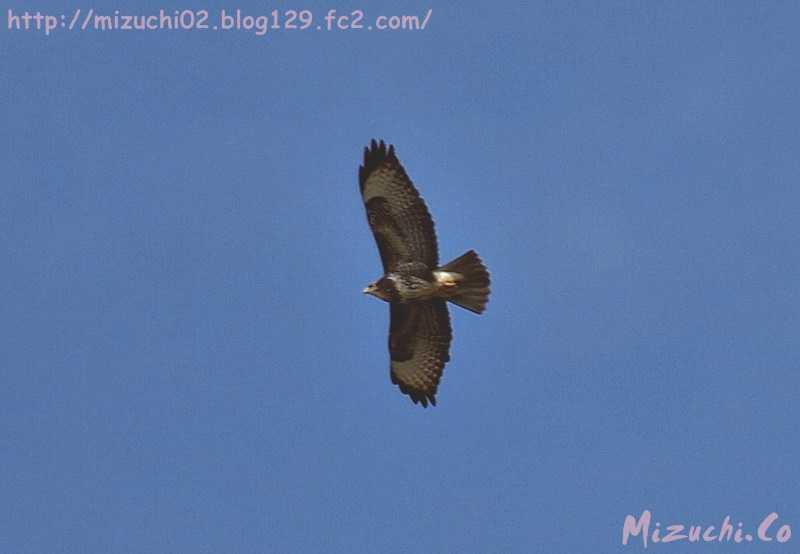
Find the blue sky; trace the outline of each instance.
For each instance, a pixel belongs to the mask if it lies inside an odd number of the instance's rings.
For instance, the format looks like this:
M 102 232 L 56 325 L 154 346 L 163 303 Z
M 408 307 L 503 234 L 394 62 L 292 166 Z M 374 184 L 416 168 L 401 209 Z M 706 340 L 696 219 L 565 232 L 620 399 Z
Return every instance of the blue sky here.
M 242 9 L 256 15 L 279 9 L 364 10 L 366 22 L 379 15 L 433 13 L 424 32 L 270 31 L 263 38 L 247 32 L 21 32 L 6 29 L 6 9 L 63 13 L 105 7 L 57 2 L 5 4 L 0 39 L 2 201 L 0 205 L 0 300 L 1 551 L 10 553 L 235 552 L 640 552 L 643 544 L 621 545 L 623 518 L 650 509 L 654 521 L 719 526 L 726 514 L 751 532 L 773 510 L 796 532 L 788 544 L 661 544 L 647 549 L 668 552 L 792 551 L 800 536 L 798 331 L 800 324 L 799 6 L 774 2 L 555 2 L 524 4 L 377 2 L 367 4 L 214 2 L 179 8 Z M 443 260 L 474 247 L 492 271 L 492 301 L 482 317 L 453 307 L 454 342 L 435 410 L 416 407 L 388 381 L 387 306 L 360 293 L 381 269 L 357 190 L 356 174 L 363 147 L 373 136 L 392 142 L 436 220 Z M 145 14 L 178 7 L 165 1 L 119 8 Z

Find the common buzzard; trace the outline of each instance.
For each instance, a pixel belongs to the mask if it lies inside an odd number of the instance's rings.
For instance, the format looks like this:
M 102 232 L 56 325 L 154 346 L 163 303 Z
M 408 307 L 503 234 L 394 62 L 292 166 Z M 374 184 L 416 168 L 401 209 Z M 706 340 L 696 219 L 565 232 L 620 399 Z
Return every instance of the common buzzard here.
M 438 250 L 434 224 L 424 202 L 396 156 L 394 146 L 372 140 L 370 147 L 365 148 L 363 165 L 359 169 L 359 184 L 370 227 L 374 235 L 383 265 L 384 275 L 362 291 L 390 303 L 389 351 L 391 360 L 391 380 L 416 403 L 437 405 L 435 396 L 444 366 L 449 359 L 449 348 L 452 336 L 447 301 L 478 314 L 483 312 L 488 301 L 490 280 L 488 272 L 476 253 L 472 250 L 439 268 Z

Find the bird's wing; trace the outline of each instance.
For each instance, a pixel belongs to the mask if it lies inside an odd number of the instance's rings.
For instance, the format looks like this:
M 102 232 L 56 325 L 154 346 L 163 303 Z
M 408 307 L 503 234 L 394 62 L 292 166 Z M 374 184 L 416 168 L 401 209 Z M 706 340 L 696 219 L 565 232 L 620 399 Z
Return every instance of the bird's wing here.
M 436 405 L 435 395 L 445 365 L 449 358 L 449 348 L 452 337 L 448 308 L 444 299 L 434 299 L 429 301 L 391 304 L 390 318 L 389 348 L 391 360 L 391 381 L 398 385 L 401 391 L 410 396 L 414 403 L 421 402 L 426 408 L 429 403 Z
M 413 261 L 422 262 L 432 269 L 438 265 L 438 250 L 433 221 L 424 202 L 396 156 L 392 144 L 387 148 L 384 142 L 377 143 L 373 139 L 369 148 L 365 148 L 363 165 L 359 169 L 359 184 L 369 223 L 379 249 L 385 273 L 393 271 L 399 263 Z

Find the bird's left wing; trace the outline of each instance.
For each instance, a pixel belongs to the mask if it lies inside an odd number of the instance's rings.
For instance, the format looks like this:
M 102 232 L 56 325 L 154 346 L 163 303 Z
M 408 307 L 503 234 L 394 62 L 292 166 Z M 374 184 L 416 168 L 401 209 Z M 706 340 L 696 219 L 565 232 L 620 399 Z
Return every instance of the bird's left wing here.
M 448 308 L 444 299 L 435 299 L 428 301 L 405 303 L 392 303 L 390 310 L 390 323 L 389 346 L 391 361 L 391 381 L 398 385 L 401 391 L 410 396 L 415 404 L 419 402 L 425 407 L 430 403 L 436 405 L 435 395 L 445 365 L 449 358 L 449 348 L 452 337 Z
M 424 202 L 396 156 L 392 144 L 387 148 L 383 140 L 378 143 L 373 139 L 369 148 L 365 148 L 363 165 L 359 169 L 359 184 L 369 223 L 379 250 L 385 273 L 394 271 L 398 264 L 405 262 L 424 262 L 430 270 L 438 266 L 438 250 L 433 221 Z

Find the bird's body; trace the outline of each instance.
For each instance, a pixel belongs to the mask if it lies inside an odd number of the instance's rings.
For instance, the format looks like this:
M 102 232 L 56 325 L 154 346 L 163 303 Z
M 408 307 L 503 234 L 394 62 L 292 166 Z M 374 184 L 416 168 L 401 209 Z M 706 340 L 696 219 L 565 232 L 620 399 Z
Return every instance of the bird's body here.
M 459 295 L 458 285 L 466 279 L 463 274 L 438 268 L 432 271 L 423 264 L 413 263 L 401 264 L 396 271 L 385 274 L 382 278 L 366 288 L 363 292 L 391 302 L 408 302 L 440 298 L 451 300 Z M 482 313 L 475 308 L 476 313 Z
M 483 312 L 488 301 L 490 280 L 488 272 L 476 253 L 471 250 L 440 268 L 438 262 L 438 249 L 433 222 L 422 199 L 397 158 L 393 147 L 373 140 L 369 148 L 365 148 L 364 162 L 359 171 L 359 183 L 369 223 L 375 237 L 384 268 L 383 276 L 363 290 L 391 304 L 389 343 L 392 381 L 416 403 L 436 404 L 435 396 L 444 366 L 449 359 L 449 349 L 452 336 L 447 301 L 479 314 Z

